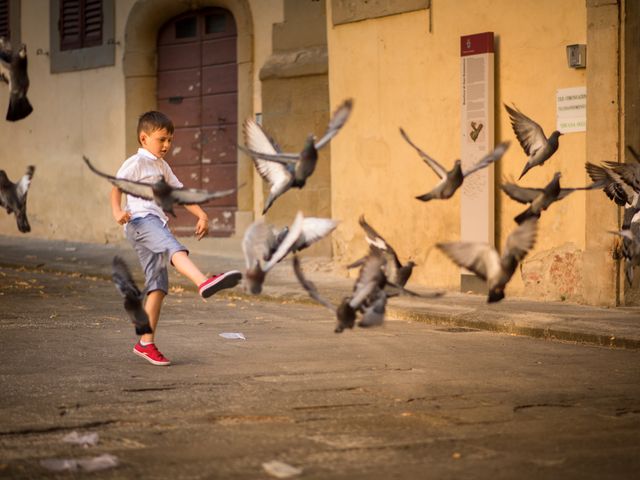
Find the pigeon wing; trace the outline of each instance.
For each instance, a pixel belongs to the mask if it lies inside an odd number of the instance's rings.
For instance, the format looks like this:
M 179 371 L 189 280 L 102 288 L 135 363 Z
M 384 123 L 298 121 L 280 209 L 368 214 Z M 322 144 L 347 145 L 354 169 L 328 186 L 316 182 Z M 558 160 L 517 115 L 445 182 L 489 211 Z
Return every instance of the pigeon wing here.
M 244 135 L 249 155 L 251 155 L 257 170 L 261 177 L 274 187 L 286 185 L 291 182 L 293 175 L 285 165 L 275 162 L 262 159 L 261 154 L 272 154 L 281 153 L 277 144 L 269 138 L 265 131 L 253 120 L 248 120 L 244 122 Z M 255 157 L 252 152 L 256 152 Z M 241 150 L 245 151 L 241 146 Z
M 606 165 L 611 168 L 614 172 L 618 174 L 623 181 L 629 185 L 636 191 L 640 191 L 640 164 L 620 164 L 613 162 L 605 162 L 605 166 Z
M 301 268 L 299 258 L 294 254 L 293 261 L 293 268 L 296 276 L 299 282 L 305 290 L 306 290 L 310 297 L 330 310 L 335 314 L 337 310 L 336 307 L 327 300 L 320 295 L 314 283 L 305 278 Z
M 94 167 L 86 156 L 82 156 L 85 162 L 94 173 L 107 179 L 115 186 L 125 193 L 134 196 L 149 200 L 154 200 L 152 184 L 142 182 L 138 182 L 115 177 L 104 173 L 98 170 Z
M 316 151 L 320 149 L 330 141 L 339 131 L 345 124 L 349 117 L 353 107 L 353 99 L 347 99 L 342 103 L 334 113 L 323 136 L 315 143 Z
M 199 189 L 181 189 L 172 189 L 171 196 L 174 202 L 180 205 L 202 204 L 214 199 L 221 198 L 235 193 L 238 190 L 235 188 L 217 191 L 210 191 Z
M 507 238 L 504 251 L 502 256 L 503 260 L 508 257 L 512 258 L 519 262 L 525 257 L 529 250 L 531 250 L 535 244 L 537 233 L 537 218 L 531 218 L 526 220 L 515 229 Z
M 463 177 L 466 177 L 475 172 L 479 170 L 487 167 L 491 164 L 499 160 L 504 154 L 507 150 L 511 142 L 506 141 L 499 144 L 495 149 L 469 168 L 469 169 L 463 172 Z
M 16 185 L 16 193 L 19 198 L 22 202 L 28 191 L 33 175 L 35 171 L 35 166 L 29 165 L 24 176 L 20 179 Z
M 112 279 L 116 287 L 124 298 L 135 299 L 140 299 L 141 293 L 134 281 L 130 271 L 125 261 L 120 256 L 114 256 L 112 264 Z
M 268 242 L 270 231 L 270 227 L 261 220 L 252 223 L 245 231 L 242 243 L 242 248 L 246 263 L 246 268 L 249 269 L 255 267 L 256 263 L 262 260 L 268 252 Z
M 268 262 L 264 263 L 263 271 L 267 272 L 290 252 L 293 246 L 300 236 L 302 232 L 303 221 L 304 219 L 302 212 L 298 212 L 293 223 L 289 229 L 289 231 Z
M 540 125 L 525 115 L 515 108 L 512 108 L 505 104 L 505 107 L 509 115 L 514 132 L 519 142 L 527 156 L 532 156 L 539 150 L 545 146 L 548 142 L 543 130 Z
M 429 156 L 412 142 L 409 137 L 404 130 L 400 127 L 400 132 L 402 136 L 418 153 L 425 163 L 431 167 L 438 176 L 442 179 L 446 178 L 448 172 L 444 167 L 433 158 Z
M 613 200 L 617 205 L 622 206 L 633 203 L 634 192 L 631 186 L 624 182 L 620 176 L 612 170 L 586 161 L 585 168 L 589 176 L 595 184 L 599 184 L 609 199 Z
M 488 243 L 470 242 L 449 242 L 447 243 L 437 243 L 436 246 L 456 264 L 471 271 L 484 280 L 486 281 L 492 266 L 488 265 L 489 261 L 499 261 L 497 252 Z
M 325 237 L 337 227 L 338 223 L 331 219 L 324 218 L 308 217 L 309 218 L 304 218 L 302 226 L 302 233 L 293 247 L 294 252 L 305 248 Z
M 540 188 L 529 188 L 521 187 L 512 182 L 508 182 L 501 185 L 501 189 L 512 199 L 520 203 L 527 204 L 533 202 L 538 196 L 542 194 L 544 190 Z

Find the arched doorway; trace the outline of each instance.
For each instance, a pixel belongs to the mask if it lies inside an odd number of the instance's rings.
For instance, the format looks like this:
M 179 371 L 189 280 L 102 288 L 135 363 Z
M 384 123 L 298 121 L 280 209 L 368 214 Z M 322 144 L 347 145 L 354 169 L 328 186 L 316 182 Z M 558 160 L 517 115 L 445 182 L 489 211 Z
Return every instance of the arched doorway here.
M 158 34 L 157 89 L 157 104 L 159 109 L 171 117 L 176 128 L 172 150 L 165 158 L 186 187 L 219 190 L 237 187 L 237 155 L 236 144 L 237 132 L 238 74 L 236 46 L 237 40 L 236 24 L 231 13 L 223 8 L 212 7 L 185 13 L 171 19 L 161 27 Z M 237 209 L 237 194 L 207 203 L 202 206 L 209 216 L 212 236 L 233 236 L 235 228 L 235 213 Z M 177 218 L 171 222 L 172 228 L 177 235 L 193 236 L 194 217 L 182 207 L 176 210 Z

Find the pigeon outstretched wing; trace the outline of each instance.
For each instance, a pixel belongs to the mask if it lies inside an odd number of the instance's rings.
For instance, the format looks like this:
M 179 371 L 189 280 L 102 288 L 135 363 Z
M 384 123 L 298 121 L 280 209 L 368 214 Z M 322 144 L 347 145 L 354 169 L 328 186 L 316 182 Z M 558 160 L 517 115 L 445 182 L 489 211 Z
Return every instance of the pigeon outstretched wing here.
M 487 167 L 491 164 L 497 161 L 502 157 L 509 147 L 510 143 L 511 142 L 507 141 L 499 144 L 493 151 L 486 155 L 467 170 L 463 170 L 463 176 L 466 177 L 479 170 Z
M 514 132 L 520 144 L 527 156 L 534 156 L 538 151 L 546 146 L 548 141 L 541 126 L 516 108 L 513 108 L 505 104 L 505 106 L 510 118 Z
M 347 99 L 339 106 L 333 114 L 327 127 L 327 129 L 321 138 L 315 142 L 315 146 L 316 150 L 320 150 L 324 146 L 337 134 L 347 121 L 351 113 L 353 106 L 353 99 Z
M 134 196 L 148 200 L 154 200 L 154 194 L 152 184 L 141 182 L 133 181 L 115 177 L 102 172 L 95 168 L 87 157 L 83 155 L 83 159 L 92 172 L 110 181 L 115 186 L 123 192 Z
M 448 172 L 441 164 L 421 150 L 418 146 L 414 144 L 404 130 L 400 127 L 400 132 L 405 141 L 415 149 L 426 164 L 429 165 L 439 178 L 443 179 L 447 177 Z
M 217 191 L 211 191 L 200 189 L 172 189 L 171 196 L 174 202 L 179 205 L 185 205 L 202 204 L 212 200 L 224 197 L 234 193 L 238 190 L 235 188 Z
M 459 266 L 471 271 L 481 278 L 486 281 L 495 271 L 499 269 L 499 263 L 500 259 L 497 251 L 487 243 L 469 242 L 449 242 L 447 243 L 439 243 L 435 245 L 455 263 Z
M 301 285 L 309 295 L 313 299 L 319 303 L 324 306 L 335 314 L 337 313 L 336 307 L 330 302 L 319 294 L 317 288 L 314 283 L 309 280 L 305 277 L 301 268 L 300 261 L 297 255 L 293 255 L 293 267 L 296 277 Z

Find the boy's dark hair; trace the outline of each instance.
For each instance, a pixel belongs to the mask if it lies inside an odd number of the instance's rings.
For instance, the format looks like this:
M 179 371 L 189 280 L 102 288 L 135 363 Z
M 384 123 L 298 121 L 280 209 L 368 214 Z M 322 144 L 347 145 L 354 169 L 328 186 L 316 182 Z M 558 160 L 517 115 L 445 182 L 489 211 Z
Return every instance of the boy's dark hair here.
M 140 116 L 138 123 L 137 132 L 138 139 L 140 138 L 140 134 L 143 132 L 150 134 L 157 130 L 166 129 L 170 134 L 174 134 L 174 125 L 170 118 L 161 112 L 157 111 L 148 111 Z

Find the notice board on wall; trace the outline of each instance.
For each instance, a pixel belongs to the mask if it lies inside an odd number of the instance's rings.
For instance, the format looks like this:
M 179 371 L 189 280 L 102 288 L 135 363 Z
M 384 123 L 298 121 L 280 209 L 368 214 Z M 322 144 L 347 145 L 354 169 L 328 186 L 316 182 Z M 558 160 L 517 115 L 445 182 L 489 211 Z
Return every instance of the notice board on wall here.
M 463 172 L 494 149 L 494 32 L 484 32 L 460 37 L 461 75 L 461 158 Z M 494 164 L 465 178 L 461 191 L 461 202 L 460 225 L 461 241 L 485 242 L 494 245 L 495 216 L 494 197 L 495 193 Z M 478 282 L 474 275 L 464 270 L 461 274 L 461 291 L 484 291 L 484 282 Z

